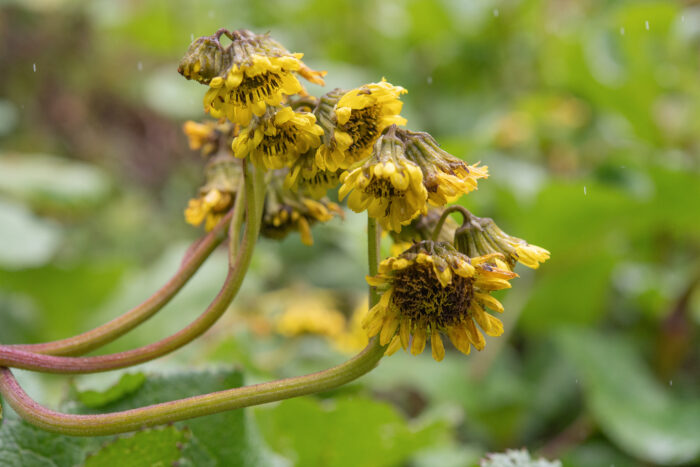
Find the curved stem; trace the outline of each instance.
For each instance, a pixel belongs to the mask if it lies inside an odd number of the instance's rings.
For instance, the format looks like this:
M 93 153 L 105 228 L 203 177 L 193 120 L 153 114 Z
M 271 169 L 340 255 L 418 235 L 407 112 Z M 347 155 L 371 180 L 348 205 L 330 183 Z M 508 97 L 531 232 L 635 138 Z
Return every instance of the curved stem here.
M 132 350 L 106 355 L 90 357 L 61 357 L 37 354 L 0 345 L 0 365 L 44 372 L 73 374 L 99 372 L 122 368 L 145 362 L 169 353 L 187 344 L 210 328 L 226 310 L 240 288 L 252 256 L 260 224 L 260 214 L 254 194 L 262 182 L 261 176 L 256 173 L 252 181 L 247 167 L 245 172 L 246 188 L 246 201 L 248 214 L 244 236 L 235 264 L 230 266 L 224 285 L 217 296 L 205 311 L 192 323 L 180 331 L 155 343 Z
M 350 360 L 332 368 L 312 374 L 222 391 L 115 413 L 96 415 L 78 415 L 59 413 L 42 406 L 33 400 L 23 391 L 8 368 L 0 368 L 0 393 L 15 411 L 28 422 L 44 430 L 75 436 L 98 436 L 122 433 L 139 429 L 217 413 L 224 411 L 272 402 L 333 389 L 360 377 L 374 368 L 384 353 L 384 349 L 374 338 L 363 351 Z
M 108 344 L 150 318 L 164 307 L 183 287 L 222 241 L 225 235 L 226 228 L 233 214 L 229 213 L 220 221 L 212 231 L 191 246 L 186 253 L 178 270 L 172 278 L 160 289 L 145 301 L 122 315 L 104 324 L 84 333 L 68 338 L 50 342 L 35 344 L 27 344 L 6 346 L 10 348 L 41 354 L 58 355 L 80 355 Z
M 447 218 L 451 213 L 456 212 L 460 212 L 463 216 L 465 221 L 472 218 L 473 216 L 469 210 L 462 206 L 458 205 L 452 205 L 446 208 L 445 208 L 437 222 L 433 231 L 432 240 L 437 241 L 442 228 Z
M 363 351 L 351 359 L 339 365 L 316 373 L 212 393 L 115 413 L 94 415 L 79 415 L 58 413 L 42 406 L 30 398 L 18 384 L 9 368 L 0 368 L 0 393 L 20 416 L 31 424 L 48 431 L 77 436 L 96 436 L 117 434 L 157 425 L 179 421 L 239 408 L 247 407 L 320 392 L 335 388 L 354 380 L 372 370 L 383 356 L 385 348 L 380 345 L 377 338 L 372 338 Z M 379 239 L 376 221 L 368 217 L 368 252 L 369 274 L 376 274 L 379 260 Z M 370 307 L 376 302 L 376 291 L 370 291 Z M 256 185 L 262 180 L 261 175 L 256 173 Z M 246 234 L 251 233 L 251 222 L 246 226 Z M 255 211 L 255 220 L 260 218 L 261 211 Z

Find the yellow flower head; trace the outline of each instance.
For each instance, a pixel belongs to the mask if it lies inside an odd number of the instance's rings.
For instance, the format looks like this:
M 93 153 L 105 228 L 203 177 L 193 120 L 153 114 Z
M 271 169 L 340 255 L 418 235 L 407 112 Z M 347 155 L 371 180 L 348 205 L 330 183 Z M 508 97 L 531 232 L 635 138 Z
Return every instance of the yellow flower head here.
M 445 351 L 440 334 L 447 335 L 457 349 L 467 355 L 473 346 L 478 350 L 484 349 L 485 343 L 482 331 L 491 337 L 503 334 L 502 322 L 487 312 L 486 308 L 499 312 L 504 311 L 501 303 L 490 295 L 491 291 L 510 288 L 509 280 L 517 276 L 514 272 L 497 268 L 492 262 L 497 255 L 470 258 L 454 249 L 452 245 L 442 242 L 423 241 L 415 244 L 400 255 L 381 262 L 377 276 L 367 277 L 368 283 L 383 292 L 379 303 L 372 308 L 363 323 L 370 337 L 378 335 L 381 345 L 388 345 L 387 354 L 392 354 L 400 347 L 414 355 L 421 354 L 430 336 L 433 359 L 439 361 L 443 359 Z
M 211 159 L 205 170 L 206 176 L 206 183 L 200 190 L 200 197 L 191 199 L 184 213 L 186 222 L 197 227 L 204 221 L 206 231 L 213 229 L 219 221 L 232 207 L 238 187 L 242 178 L 242 169 L 239 162 L 229 154 L 225 153 L 220 154 Z
M 396 126 L 391 126 L 387 132 L 378 139 L 372 154 L 367 160 L 343 173 L 341 177 L 342 185 L 338 194 L 341 200 L 349 194 L 348 205 L 354 212 L 360 212 L 366 209 L 369 216 L 377 218 L 384 229 L 399 232 L 401 228 L 421 213 L 426 213 L 428 194 L 423 184 L 423 175 L 420 167 L 406 158 L 404 145 L 395 133 Z
M 398 133 L 404 142 L 409 158 L 419 165 L 423 171 L 424 184 L 428 192 L 428 199 L 434 206 L 442 206 L 477 188 L 477 179 L 488 177 L 488 171 L 486 166 L 479 167 L 478 163 L 471 166 L 441 149 L 437 142 L 428 133 L 400 130 Z
M 317 222 L 326 222 L 330 220 L 336 215 L 343 217 L 342 208 L 326 199 L 315 200 L 294 192 L 283 187 L 282 180 L 287 175 L 287 170 L 271 171 L 266 197 L 261 229 L 261 234 L 269 238 L 280 239 L 285 237 L 289 232 L 296 230 L 300 232 L 302 242 L 309 246 L 313 244 L 313 238 L 311 234 L 311 225 Z
M 217 152 L 222 145 L 232 140 L 238 131 L 238 126 L 227 122 L 220 122 L 208 120 L 202 123 L 192 121 L 188 121 L 183 124 L 183 132 L 188 139 L 189 146 L 191 150 L 199 150 L 203 157 L 207 157 Z
M 344 353 L 353 354 L 365 348 L 368 342 L 368 336 L 362 325 L 364 319 L 368 312 L 368 300 L 365 294 L 363 299 L 356 306 L 349 321 L 346 326 L 345 331 L 332 339 L 334 348 Z
M 289 107 L 268 107 L 265 113 L 260 117 L 255 117 L 251 122 L 232 142 L 232 149 L 236 158 L 245 158 L 248 154 L 252 163 L 258 168 L 277 169 L 290 165 L 303 153 L 320 145 L 320 136 L 324 132 L 316 123 L 316 118 L 312 113 L 298 112 Z
M 335 171 L 340 168 L 346 168 L 368 156 L 376 140 L 386 128 L 393 124 L 404 125 L 407 121 L 399 115 L 403 104 L 398 97 L 407 91 L 383 80 L 378 83 L 371 83 L 347 92 L 337 89 L 323 96 L 316 112 L 320 123 L 325 132 L 324 144 L 316 151 L 316 165 L 321 169 Z
M 511 236 L 502 231 L 491 218 L 481 218 L 473 216 L 465 219 L 465 223 L 455 231 L 454 243 L 458 250 L 470 256 L 485 255 L 496 253 L 503 255 L 504 263 L 499 265 L 512 270 L 518 262 L 532 269 L 536 269 L 543 263 L 550 258 L 550 252 L 538 246 L 529 244 L 525 240 Z
M 197 39 L 191 46 L 179 69 L 185 78 L 194 79 L 210 86 L 204 98 L 204 108 L 215 118 L 227 117 L 231 122 L 247 125 L 253 115 L 262 116 L 268 105 L 280 105 L 286 96 L 303 92 L 303 88 L 296 76 L 298 74 L 317 84 L 323 84 L 323 73 L 310 70 L 301 60 L 302 54 L 292 54 L 281 45 L 266 35 L 258 35 L 246 30 L 229 31 L 222 29 L 212 36 Z M 233 41 L 225 50 L 218 40 L 224 33 Z
M 309 196 L 315 199 L 319 199 L 326 196 L 327 190 L 336 187 L 339 183 L 339 173 L 336 171 L 323 170 L 318 168 L 315 163 L 315 150 L 311 150 L 301 155 L 291 166 L 290 171 L 285 180 L 285 187 Z
M 277 331 L 284 336 L 291 337 L 308 334 L 314 334 L 334 338 L 341 335 L 345 329 L 345 316 L 334 308 L 331 300 L 321 296 L 308 295 L 303 297 L 296 297 L 293 303 L 287 306 L 277 321 Z

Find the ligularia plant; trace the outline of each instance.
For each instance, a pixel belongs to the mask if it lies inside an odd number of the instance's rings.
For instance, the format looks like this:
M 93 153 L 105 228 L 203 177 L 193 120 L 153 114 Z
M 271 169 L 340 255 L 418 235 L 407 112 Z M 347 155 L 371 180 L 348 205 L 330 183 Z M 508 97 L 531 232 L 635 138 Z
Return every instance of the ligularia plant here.
M 406 129 L 400 97 L 408 91 L 383 79 L 348 89 L 334 89 L 316 99 L 305 91 L 303 80 L 322 85 L 325 72 L 313 71 L 303 63 L 301 53 L 292 53 L 268 35 L 221 29 L 211 36 L 198 38 L 191 44 L 178 70 L 184 77 L 207 86 L 202 104 L 211 118 L 201 123 L 188 122 L 183 126 L 191 148 L 200 152 L 204 162 L 204 182 L 184 210 L 184 220 L 195 227 L 202 226 L 207 233 L 191 246 L 174 276 L 147 301 L 100 327 L 66 339 L 41 344 L 0 346 L 0 393 L 22 418 L 46 430 L 84 437 L 113 434 L 328 390 L 353 380 L 374 369 L 382 358 L 401 348 L 417 356 L 429 343 L 434 360 L 444 359 L 447 341 L 464 354 L 484 349 L 487 336 L 501 336 L 504 324 L 494 315 L 505 311 L 491 292 L 511 287 L 516 262 L 535 269 L 550 257 L 548 251 L 502 231 L 491 219 L 477 217 L 459 205 L 446 206 L 478 188 L 478 182 L 489 177 L 488 167 L 467 163 L 445 151 L 430 134 Z M 369 311 L 361 322 L 370 342 L 360 353 L 340 365 L 312 374 L 216 392 L 115 413 L 84 415 L 58 413 L 36 403 L 20 388 L 10 368 L 53 373 L 73 374 L 109 371 L 153 360 L 186 345 L 210 328 L 234 300 L 249 267 L 258 236 L 279 239 L 298 231 L 303 244 L 313 244 L 312 226 L 344 215 L 343 208 L 329 199 L 326 193 L 335 189 L 353 212 L 367 212 Z M 173 335 L 143 347 L 117 353 L 83 357 L 139 326 L 169 302 L 225 238 L 228 246 L 229 266 L 221 291 L 197 319 Z M 395 255 L 382 260 L 378 249 L 381 229 L 395 240 Z M 448 215 L 458 210 L 464 219 L 460 227 Z M 219 41 L 225 34 L 232 41 L 225 49 Z

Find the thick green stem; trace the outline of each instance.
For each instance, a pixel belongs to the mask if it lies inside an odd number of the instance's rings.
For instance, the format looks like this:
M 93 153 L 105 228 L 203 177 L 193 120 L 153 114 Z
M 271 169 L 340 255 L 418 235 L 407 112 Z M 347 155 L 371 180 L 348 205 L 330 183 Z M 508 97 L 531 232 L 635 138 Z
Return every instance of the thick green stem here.
M 129 311 L 107 323 L 84 333 L 65 339 L 37 344 L 7 346 L 16 349 L 40 354 L 57 355 L 81 355 L 108 344 L 150 318 L 164 307 L 183 287 L 222 241 L 225 236 L 226 228 L 232 218 L 230 213 L 220 221 L 214 229 L 201 239 L 193 244 L 188 250 L 177 272 L 164 286 L 145 301 Z
M 0 345 L 0 365 L 30 370 L 58 373 L 76 374 L 106 371 L 131 366 L 151 360 L 171 352 L 187 344 L 210 328 L 226 310 L 240 288 L 250 263 L 260 226 L 261 211 L 258 205 L 255 194 L 263 182 L 260 174 L 251 175 L 246 166 L 245 177 L 247 218 L 244 236 L 235 264 L 231 265 L 222 289 L 203 314 L 184 329 L 162 340 L 146 346 L 119 353 L 90 357 L 61 357 L 37 354 Z
M 240 234 L 242 223 L 245 199 L 245 190 L 242 190 L 240 186 L 236 196 L 235 205 L 233 211 L 233 215 L 231 218 L 229 230 L 229 243 L 228 247 L 229 261 L 229 265 L 231 268 L 235 264 L 239 251 Z

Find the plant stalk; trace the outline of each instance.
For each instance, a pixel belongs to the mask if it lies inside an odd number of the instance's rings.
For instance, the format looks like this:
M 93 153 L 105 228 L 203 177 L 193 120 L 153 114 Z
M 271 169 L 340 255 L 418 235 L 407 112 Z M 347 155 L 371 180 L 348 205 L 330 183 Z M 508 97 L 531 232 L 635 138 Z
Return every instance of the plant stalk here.
M 171 336 L 149 345 L 123 352 L 91 357 L 63 357 L 38 354 L 0 345 L 0 365 L 30 370 L 52 373 L 77 374 L 107 371 L 131 366 L 148 361 L 169 353 L 187 344 L 208 330 L 224 313 L 240 288 L 250 263 L 260 226 L 261 212 L 255 195 L 263 181 L 261 172 L 251 175 L 246 164 L 245 175 L 245 183 L 247 214 L 245 231 L 235 263 L 229 267 L 228 273 L 222 289 L 203 314 L 188 326 Z
M 10 345 L 9 348 L 41 354 L 71 356 L 84 354 L 101 347 L 117 339 L 150 318 L 163 308 L 182 288 L 190 279 L 225 237 L 226 228 L 233 214 L 229 213 L 221 220 L 213 230 L 196 242 L 188 249 L 178 270 L 172 278 L 160 289 L 145 301 L 122 315 L 104 324 L 84 333 L 68 338 L 45 343 Z

